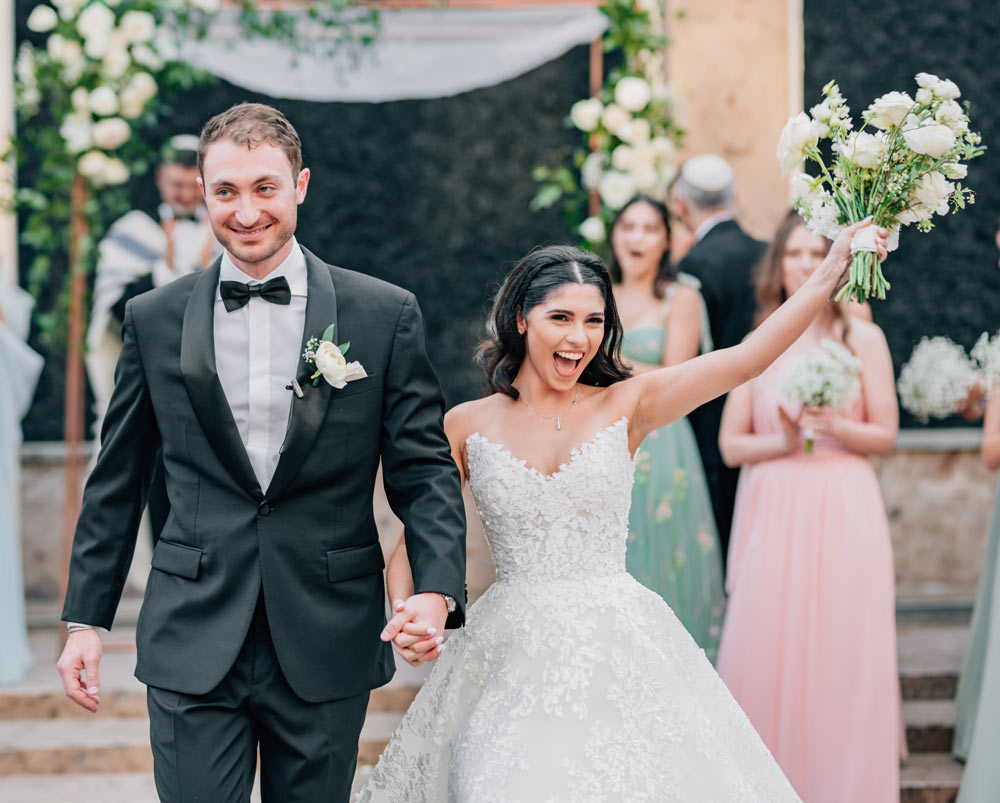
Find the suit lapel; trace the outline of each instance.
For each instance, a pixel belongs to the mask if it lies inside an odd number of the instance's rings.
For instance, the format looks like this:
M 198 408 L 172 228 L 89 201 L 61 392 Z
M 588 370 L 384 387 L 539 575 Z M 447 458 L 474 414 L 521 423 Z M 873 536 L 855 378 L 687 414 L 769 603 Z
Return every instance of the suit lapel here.
M 251 465 L 217 373 L 214 339 L 214 306 L 219 279 L 221 258 L 201 273 L 193 288 L 185 311 L 182 328 L 180 366 L 183 380 L 196 416 L 206 437 L 222 463 L 237 483 L 257 500 L 263 499 L 263 495 Z
M 322 380 L 314 388 L 310 377 L 316 370 L 300 357 L 310 337 L 320 337 L 328 326 L 334 325 L 334 342 L 344 342 L 337 328 L 337 299 L 329 267 L 303 247 L 306 259 L 308 292 L 304 328 L 296 377 L 304 393 L 301 399 L 293 395 L 289 421 L 278 464 L 267 491 L 268 498 L 272 498 L 283 490 L 294 476 L 310 449 L 323 422 L 333 389 L 326 381 Z

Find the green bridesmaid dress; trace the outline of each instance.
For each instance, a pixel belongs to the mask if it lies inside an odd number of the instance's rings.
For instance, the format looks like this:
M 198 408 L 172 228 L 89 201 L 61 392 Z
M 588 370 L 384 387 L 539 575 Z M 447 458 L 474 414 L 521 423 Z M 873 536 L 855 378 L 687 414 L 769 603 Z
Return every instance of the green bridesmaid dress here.
M 627 569 L 635 579 L 661 596 L 714 664 L 718 648 L 725 605 L 722 574 L 723 558 L 703 468 L 691 424 L 684 418 L 648 434 L 638 450 L 629 522 Z M 652 364 L 662 364 L 665 347 L 664 325 L 638 327 L 624 332 L 623 352 L 627 359 Z M 668 285 L 663 305 L 663 319 L 665 323 L 671 297 L 678 283 L 698 288 L 698 280 L 681 273 L 675 282 Z M 712 349 L 706 313 L 702 302 L 702 352 Z
M 992 803 L 996 801 L 1000 784 L 1000 764 L 996 761 L 1000 750 L 1000 675 L 1000 585 L 996 582 L 1000 552 L 1000 488 L 998 488 L 988 537 L 986 554 L 977 593 L 971 628 L 971 638 L 959 682 L 956 699 L 956 725 L 953 752 L 956 758 L 967 762 L 958 798 L 959 803 Z

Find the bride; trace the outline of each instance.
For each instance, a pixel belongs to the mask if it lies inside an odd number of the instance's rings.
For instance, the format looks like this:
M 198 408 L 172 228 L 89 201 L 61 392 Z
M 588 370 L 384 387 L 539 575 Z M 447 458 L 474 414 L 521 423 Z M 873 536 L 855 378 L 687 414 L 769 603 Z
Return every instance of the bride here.
M 630 378 L 620 358 L 621 328 L 607 271 L 598 257 L 568 246 L 549 246 L 532 252 L 507 276 L 490 314 L 490 338 L 478 353 L 492 395 L 451 409 L 445 422 L 454 458 L 476 499 L 497 572 L 497 580 L 469 611 L 466 625 L 445 644 L 438 634 L 417 629 L 402 602 L 383 634 L 411 664 L 442 656 L 398 728 L 358 799 L 359 803 L 551 803 L 588 802 L 777 803 L 800 800 L 711 665 L 666 604 L 625 573 L 625 551 L 634 454 L 646 435 L 759 374 L 793 342 L 826 303 L 849 262 L 851 236 L 864 222 L 842 231 L 822 265 L 802 288 L 740 345 Z M 413 592 L 405 546 L 401 538 L 387 569 L 390 599 L 405 599 Z M 876 241 L 884 259 L 885 230 Z

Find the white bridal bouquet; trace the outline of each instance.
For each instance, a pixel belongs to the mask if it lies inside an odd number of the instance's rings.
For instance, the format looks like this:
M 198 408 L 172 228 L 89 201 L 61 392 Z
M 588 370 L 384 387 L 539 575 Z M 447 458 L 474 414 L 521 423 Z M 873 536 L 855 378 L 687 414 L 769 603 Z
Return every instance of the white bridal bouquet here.
M 991 392 L 1000 380 L 1000 330 L 991 337 L 987 331 L 981 334 L 971 351 L 971 356 L 985 380 L 987 389 Z
M 882 273 L 875 250 L 875 225 L 889 229 L 889 251 L 897 246 L 900 227 L 913 224 L 923 233 L 934 227 L 931 218 L 974 202 L 973 192 L 961 184 L 968 171 L 964 162 L 984 153 L 980 135 L 970 130 L 966 111 L 956 100 L 961 94 L 954 82 L 924 72 L 916 75 L 917 89 L 914 97 L 896 90 L 878 98 L 862 113 L 863 125 L 855 132 L 848 105 L 833 80 L 823 88 L 823 102 L 791 118 L 782 133 L 776 153 L 784 175 L 809 159 L 818 165 L 819 174 L 815 177 L 801 171 L 793 177 L 793 204 L 811 230 L 832 240 L 844 226 L 872 216 L 874 225 L 858 232 L 853 241 L 849 281 L 837 296 L 863 301 L 872 296 L 883 299 L 889 286 Z M 820 150 L 820 140 L 830 140 L 833 163 L 828 166 Z
M 931 418 L 944 418 L 957 412 L 967 398 L 978 377 L 974 363 L 968 358 L 963 348 L 945 336 L 923 337 L 901 369 L 897 385 L 901 406 L 924 423 Z
M 788 360 L 779 378 L 779 390 L 787 397 L 807 407 L 824 407 L 834 410 L 841 409 L 855 397 L 860 388 L 861 363 L 843 344 L 824 338 L 817 347 L 802 355 Z M 812 434 L 806 431 L 805 452 L 813 452 Z

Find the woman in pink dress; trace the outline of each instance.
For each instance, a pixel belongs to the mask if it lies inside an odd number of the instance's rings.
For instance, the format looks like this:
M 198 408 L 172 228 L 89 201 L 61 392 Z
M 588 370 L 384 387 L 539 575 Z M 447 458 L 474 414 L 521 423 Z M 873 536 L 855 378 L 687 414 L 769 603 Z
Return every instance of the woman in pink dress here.
M 727 584 L 730 595 L 718 661 L 718 671 L 805 803 L 896 803 L 899 799 L 899 761 L 902 745 L 894 611 L 894 571 L 888 524 L 879 486 L 868 455 L 889 453 L 898 430 L 898 414 L 891 357 L 882 331 L 874 324 L 846 314 L 843 306 L 832 301 L 790 349 L 757 379 L 729 393 L 720 432 L 720 449 L 729 466 L 742 466 L 732 531 Z M 781 371 L 788 360 L 817 346 L 825 338 L 844 343 L 862 363 L 859 395 L 842 410 L 802 409 L 779 393 Z M 805 282 L 827 253 L 829 242 L 808 230 L 794 213 L 784 221 L 757 272 L 759 322 Z M 810 454 L 803 449 L 807 434 L 816 444 Z

